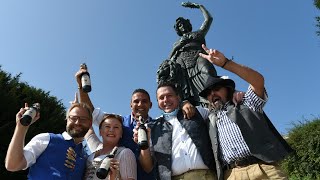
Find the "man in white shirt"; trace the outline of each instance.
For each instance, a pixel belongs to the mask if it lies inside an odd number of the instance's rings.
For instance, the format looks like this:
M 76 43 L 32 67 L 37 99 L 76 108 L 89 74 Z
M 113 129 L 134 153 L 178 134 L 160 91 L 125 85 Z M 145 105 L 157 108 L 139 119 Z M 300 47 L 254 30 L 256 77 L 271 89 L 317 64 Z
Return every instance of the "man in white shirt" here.
M 146 171 L 150 171 L 155 167 L 157 179 L 193 179 L 197 178 L 210 179 L 216 179 L 215 166 L 211 145 L 207 128 L 205 123 L 204 118 L 208 117 L 208 111 L 198 106 L 196 109 L 195 115 L 188 120 L 184 118 L 180 105 L 180 99 L 176 88 L 173 84 L 167 83 L 159 85 L 157 89 L 157 99 L 159 108 L 165 113 L 154 122 L 147 124 L 151 131 L 150 136 L 150 148 L 141 151 L 140 158 L 140 162 L 142 166 Z M 134 139 L 137 141 L 137 131 L 135 131 Z
M 82 179 L 85 168 L 86 158 L 86 154 L 82 145 L 83 138 L 92 124 L 92 114 L 90 109 L 86 104 L 80 103 L 73 103 L 67 112 L 66 121 L 66 130 L 63 134 L 43 133 L 36 136 L 24 147 L 25 142 L 25 137 L 30 125 L 28 126 L 24 126 L 19 122 L 27 108 L 27 105 L 18 112 L 16 116 L 16 127 L 6 155 L 5 165 L 8 171 L 17 171 L 26 169 L 30 167 L 28 177 L 28 179 L 48 179 L 52 178 L 67 179 Z M 38 120 L 41 116 L 38 112 L 31 124 Z

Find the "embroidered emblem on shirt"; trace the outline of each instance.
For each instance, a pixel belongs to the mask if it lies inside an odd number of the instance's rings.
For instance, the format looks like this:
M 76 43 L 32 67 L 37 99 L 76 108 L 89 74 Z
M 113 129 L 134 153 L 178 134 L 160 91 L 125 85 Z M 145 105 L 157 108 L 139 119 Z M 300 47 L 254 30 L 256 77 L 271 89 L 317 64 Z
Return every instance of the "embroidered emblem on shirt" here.
M 76 159 L 77 154 L 76 153 L 72 147 L 69 147 L 67 150 L 65 163 L 64 164 L 66 167 L 72 170 L 74 170 Z

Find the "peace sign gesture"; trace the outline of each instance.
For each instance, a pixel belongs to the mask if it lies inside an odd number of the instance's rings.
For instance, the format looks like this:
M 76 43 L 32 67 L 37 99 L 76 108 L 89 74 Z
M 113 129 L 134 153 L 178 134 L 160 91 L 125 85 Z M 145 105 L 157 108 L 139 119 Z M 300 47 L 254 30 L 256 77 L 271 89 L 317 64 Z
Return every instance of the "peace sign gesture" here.
M 202 43 L 202 47 L 206 52 L 208 54 L 199 53 L 199 57 L 200 56 L 205 59 L 206 59 L 212 63 L 217 66 L 223 67 L 228 60 L 224 55 L 224 54 L 215 49 L 209 49 L 203 44 Z

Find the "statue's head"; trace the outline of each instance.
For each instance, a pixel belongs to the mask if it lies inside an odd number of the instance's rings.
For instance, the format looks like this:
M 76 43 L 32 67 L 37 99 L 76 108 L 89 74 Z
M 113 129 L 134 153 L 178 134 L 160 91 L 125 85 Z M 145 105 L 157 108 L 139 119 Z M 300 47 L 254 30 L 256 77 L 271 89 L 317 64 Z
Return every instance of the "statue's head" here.
M 176 19 L 176 23 L 175 23 L 174 27 L 178 35 L 181 36 L 185 33 L 191 32 L 192 30 L 192 24 L 191 24 L 189 19 L 185 19 L 182 17 L 180 17 Z

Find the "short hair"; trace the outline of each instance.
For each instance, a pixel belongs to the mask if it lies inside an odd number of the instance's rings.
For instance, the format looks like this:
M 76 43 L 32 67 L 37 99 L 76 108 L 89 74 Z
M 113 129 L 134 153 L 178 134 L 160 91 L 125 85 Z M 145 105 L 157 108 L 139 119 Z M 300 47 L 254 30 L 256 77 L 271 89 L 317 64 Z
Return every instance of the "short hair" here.
M 87 103 L 79 102 L 81 103 L 72 103 L 68 110 L 66 114 L 66 119 L 68 119 L 70 111 L 75 108 L 77 107 L 85 109 L 87 112 L 90 120 L 92 120 L 92 111 L 89 105 L 85 104 Z
M 148 96 L 149 101 L 151 101 L 149 93 L 144 89 L 140 88 L 136 89 L 135 89 L 132 94 L 132 96 L 137 93 L 142 93 Z
M 163 82 L 159 84 L 158 83 L 157 92 L 159 88 L 164 87 L 171 87 L 175 93 L 175 94 L 179 96 L 178 88 L 177 88 L 176 84 L 175 84 L 171 82 Z
M 105 113 L 102 119 L 102 120 L 99 125 L 99 129 L 101 129 L 102 123 L 108 118 L 114 118 L 118 120 L 121 124 L 121 127 L 123 127 L 123 120 L 122 116 L 117 114 L 114 114 L 110 113 L 112 114 L 106 113 Z

